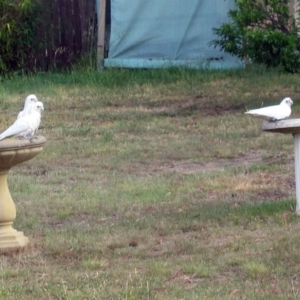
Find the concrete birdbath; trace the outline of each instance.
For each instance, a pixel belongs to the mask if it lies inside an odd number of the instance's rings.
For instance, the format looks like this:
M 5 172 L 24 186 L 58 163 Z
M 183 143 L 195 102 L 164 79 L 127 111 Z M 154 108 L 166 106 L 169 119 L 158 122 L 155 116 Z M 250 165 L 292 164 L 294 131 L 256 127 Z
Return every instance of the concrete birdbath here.
M 296 194 L 296 214 L 300 216 L 300 119 L 287 119 L 289 120 L 284 120 L 273 122 L 264 121 L 262 125 L 262 130 L 270 132 L 288 134 L 292 134 L 294 138 L 294 146 L 295 172 Z
M 39 154 L 43 149 L 46 139 L 41 136 L 36 136 L 31 142 L 28 140 L 15 138 L 2 140 L 0 143 L 0 250 L 24 248 L 29 242 L 28 238 L 23 235 L 23 232 L 16 231 L 12 226 L 16 216 L 16 210 L 15 205 L 9 191 L 7 183 L 7 175 L 11 167 L 29 160 Z

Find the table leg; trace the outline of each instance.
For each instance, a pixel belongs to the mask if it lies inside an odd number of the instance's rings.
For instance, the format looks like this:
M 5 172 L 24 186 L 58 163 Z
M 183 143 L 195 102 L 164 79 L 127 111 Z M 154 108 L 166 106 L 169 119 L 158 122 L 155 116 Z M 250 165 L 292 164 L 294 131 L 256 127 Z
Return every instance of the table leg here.
M 295 165 L 295 174 L 296 192 L 296 214 L 299 215 L 300 215 L 300 133 L 296 133 L 295 135 L 294 133 L 294 147 Z

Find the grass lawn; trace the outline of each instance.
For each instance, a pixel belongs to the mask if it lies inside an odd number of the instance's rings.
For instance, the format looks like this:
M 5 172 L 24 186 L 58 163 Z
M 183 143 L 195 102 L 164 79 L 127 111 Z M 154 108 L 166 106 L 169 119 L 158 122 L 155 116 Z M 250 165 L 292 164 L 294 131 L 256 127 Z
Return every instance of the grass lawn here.
M 12 168 L 8 176 L 8 184 L 17 209 L 14 228 L 22 231 L 30 240 L 30 245 L 23 251 L 8 252 L 0 255 L 0 299 L 90 299 L 256 299 L 300 299 L 300 220 L 295 214 L 295 194 L 293 136 L 260 132 L 261 120 L 243 114 L 248 109 L 279 103 L 284 97 L 289 96 L 294 100 L 292 118 L 300 117 L 300 76 L 283 74 L 258 68 L 250 68 L 245 70 L 225 71 L 200 71 L 180 69 L 158 70 L 108 70 L 101 72 L 76 70 L 67 74 L 55 73 L 3 80 L 0 85 L 1 131 L 13 122 L 27 95 L 33 93 L 44 103 L 45 110 L 39 134 L 48 138 L 42 153 L 30 161 Z

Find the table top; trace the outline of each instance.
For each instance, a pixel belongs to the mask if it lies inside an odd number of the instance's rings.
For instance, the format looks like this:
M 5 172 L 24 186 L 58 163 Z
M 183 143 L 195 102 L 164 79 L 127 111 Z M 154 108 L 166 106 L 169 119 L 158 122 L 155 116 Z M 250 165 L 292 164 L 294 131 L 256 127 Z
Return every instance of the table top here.
M 267 121 L 264 121 L 261 128 L 263 130 L 261 131 L 276 132 L 286 134 L 295 134 L 300 133 L 300 118 L 296 119 L 289 119 L 271 122 Z

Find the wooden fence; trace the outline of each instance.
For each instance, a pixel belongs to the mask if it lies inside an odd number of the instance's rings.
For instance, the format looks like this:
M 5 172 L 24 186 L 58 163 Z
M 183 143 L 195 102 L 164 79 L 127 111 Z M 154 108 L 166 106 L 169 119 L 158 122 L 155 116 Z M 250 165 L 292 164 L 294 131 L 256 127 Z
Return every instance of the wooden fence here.
M 41 20 L 34 47 L 34 64 L 36 69 L 41 70 L 48 70 L 52 68 L 68 68 L 80 58 L 85 55 L 96 57 L 96 52 L 98 52 L 98 67 L 103 64 L 104 52 L 104 48 L 108 46 L 104 44 L 107 43 L 104 36 L 109 36 L 109 32 L 106 32 L 105 24 L 109 28 L 108 20 L 110 17 L 110 0 L 98 0 L 103 10 L 99 22 L 97 22 L 96 0 L 38 0 L 42 5 Z M 291 0 L 290 7 L 291 14 L 297 17 L 298 0 Z M 98 46 L 97 43 L 97 31 L 98 33 Z
M 95 4 L 95 0 L 41 0 L 42 6 L 41 11 L 39 31 L 36 38 L 34 47 L 35 49 L 35 68 L 42 70 L 48 70 L 52 68 L 66 68 L 70 66 L 85 54 L 90 55 L 96 51 L 97 29 L 97 21 Z

